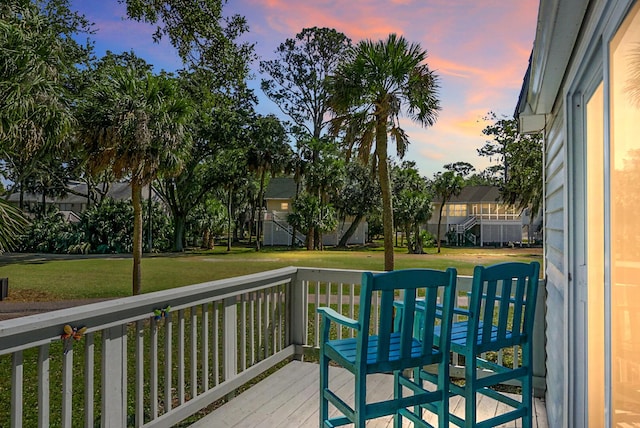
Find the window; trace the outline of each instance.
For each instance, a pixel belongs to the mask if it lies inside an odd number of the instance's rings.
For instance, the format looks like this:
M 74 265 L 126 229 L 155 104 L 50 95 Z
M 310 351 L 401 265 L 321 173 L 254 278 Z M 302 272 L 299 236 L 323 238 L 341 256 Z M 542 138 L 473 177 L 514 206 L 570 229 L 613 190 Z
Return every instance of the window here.
M 288 211 L 289 209 L 289 203 L 287 202 L 282 202 L 280 205 L 280 210 L 283 211 Z
M 448 209 L 448 213 L 447 215 L 451 217 L 466 217 L 467 215 L 467 208 L 466 204 L 449 204 L 447 205 Z

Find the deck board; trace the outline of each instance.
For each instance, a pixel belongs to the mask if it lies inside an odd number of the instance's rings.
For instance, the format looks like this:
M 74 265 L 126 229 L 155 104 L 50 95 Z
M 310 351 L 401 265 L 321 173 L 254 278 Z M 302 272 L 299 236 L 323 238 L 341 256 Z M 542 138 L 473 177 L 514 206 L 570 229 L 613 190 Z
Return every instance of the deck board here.
M 243 428 L 260 427 L 264 428 L 277 427 L 286 427 L 293 428 L 318 426 L 319 392 L 318 380 L 319 372 L 317 364 L 294 361 L 273 374 L 192 425 L 191 428 L 215 428 L 230 427 Z M 370 401 L 393 397 L 393 380 L 391 375 L 370 375 L 367 393 Z M 351 374 L 343 369 L 331 366 L 330 371 L 330 385 L 338 390 L 340 395 L 350 404 L 353 399 L 353 384 Z M 505 410 L 504 406 L 482 395 L 478 400 L 478 414 L 484 418 Z M 543 401 L 534 399 L 534 427 L 547 428 L 546 410 Z M 392 416 L 368 421 L 367 428 L 390 428 L 394 425 Z M 464 410 L 464 401 L 458 396 L 450 398 L 450 407 L 457 414 L 461 415 Z M 522 423 L 518 422 L 502 425 L 506 427 L 520 427 Z M 430 416 L 426 419 L 433 424 L 438 420 L 435 416 Z M 404 419 L 403 426 L 409 427 L 413 425 Z

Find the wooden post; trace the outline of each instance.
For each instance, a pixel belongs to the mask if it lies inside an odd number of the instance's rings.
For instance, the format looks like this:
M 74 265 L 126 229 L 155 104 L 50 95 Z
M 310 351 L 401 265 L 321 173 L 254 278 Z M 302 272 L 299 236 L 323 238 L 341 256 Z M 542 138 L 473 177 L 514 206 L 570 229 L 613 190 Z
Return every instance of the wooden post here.
M 118 325 L 104 330 L 103 331 L 102 364 L 102 402 L 101 413 L 102 419 L 101 428 L 116 428 L 127 426 L 127 330 L 126 325 Z
M 235 295 L 233 297 L 224 299 L 223 303 L 224 307 L 223 320 L 223 350 L 223 368 L 224 382 L 234 378 L 237 374 L 237 355 L 238 350 L 237 341 L 237 330 L 238 326 L 237 311 L 237 300 Z M 233 398 L 232 394 L 229 398 Z
M 299 360 L 303 360 L 303 347 L 306 342 L 307 323 L 305 321 L 305 294 L 307 291 L 302 280 L 298 279 L 297 274 L 293 274 L 291 279 L 290 288 L 290 307 L 289 312 L 291 319 L 286 321 L 290 327 L 290 341 L 296 346 L 295 359 Z

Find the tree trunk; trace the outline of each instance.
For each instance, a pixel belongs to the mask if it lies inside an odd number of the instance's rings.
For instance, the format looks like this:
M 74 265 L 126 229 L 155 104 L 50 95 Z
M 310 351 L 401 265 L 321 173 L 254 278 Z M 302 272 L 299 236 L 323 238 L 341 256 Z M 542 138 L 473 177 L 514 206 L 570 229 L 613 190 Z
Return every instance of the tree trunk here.
M 384 259 L 384 271 L 390 271 L 394 270 L 394 236 L 392 196 L 392 191 L 388 167 L 387 152 L 387 115 L 382 113 L 377 117 L 376 130 L 376 153 L 378 160 L 379 179 L 381 188 L 383 213 L 384 249 L 385 254 Z
M 262 223 L 262 214 L 264 185 L 265 175 L 265 169 L 263 168 L 261 172 L 259 192 L 258 195 L 258 202 L 257 206 L 258 214 L 256 232 L 256 251 L 260 251 L 261 249 Z
M 184 236 L 186 221 L 186 214 L 179 213 L 174 213 L 174 223 L 175 221 L 174 230 L 174 251 L 180 252 L 184 251 Z
M 19 200 L 19 206 L 20 210 L 24 210 L 24 181 L 21 181 L 20 185 Z
M 227 251 L 231 251 L 231 241 L 232 209 L 232 186 L 229 186 L 228 190 L 227 209 L 228 220 L 227 229 Z
M 444 198 L 440 206 L 439 213 L 439 218 L 437 232 L 437 253 L 441 253 L 441 244 L 440 240 L 441 232 L 441 226 L 442 214 L 444 206 L 446 202 L 446 201 Z
M 346 247 L 348 241 L 353 235 L 357 229 L 363 217 L 362 215 L 357 215 L 353 220 L 350 226 L 340 239 L 338 245 L 336 246 L 341 247 Z
M 306 235 L 306 247 L 308 251 L 312 251 L 314 247 L 314 241 L 313 236 L 314 236 L 313 232 L 313 228 L 310 228 Z
M 153 250 L 153 216 L 152 193 L 152 185 L 153 184 L 149 183 L 148 192 L 148 251 L 150 254 Z
M 142 197 L 142 187 L 136 179 L 131 180 L 132 201 L 134 216 L 133 247 L 133 263 L 132 286 L 133 295 L 138 295 L 141 291 L 141 271 L 142 243 L 143 239 L 142 234 L 142 205 L 141 201 Z

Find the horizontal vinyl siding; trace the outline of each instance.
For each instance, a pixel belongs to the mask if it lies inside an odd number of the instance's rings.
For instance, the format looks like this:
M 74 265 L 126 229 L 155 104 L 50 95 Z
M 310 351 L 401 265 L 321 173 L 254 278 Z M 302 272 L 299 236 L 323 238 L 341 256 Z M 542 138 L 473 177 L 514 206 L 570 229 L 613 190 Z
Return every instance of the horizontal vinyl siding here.
M 545 144 L 545 184 L 546 188 L 545 197 L 545 260 L 547 284 L 546 316 L 547 388 L 546 398 L 549 427 L 561 427 L 563 419 L 565 362 L 564 354 L 565 346 L 565 305 L 564 298 L 565 270 L 564 261 L 566 225 L 565 220 L 565 209 L 564 205 L 566 188 L 565 181 L 565 172 L 566 164 L 564 156 L 564 150 L 565 138 L 563 133 L 564 125 L 564 116 L 560 113 L 555 119 L 547 136 Z

